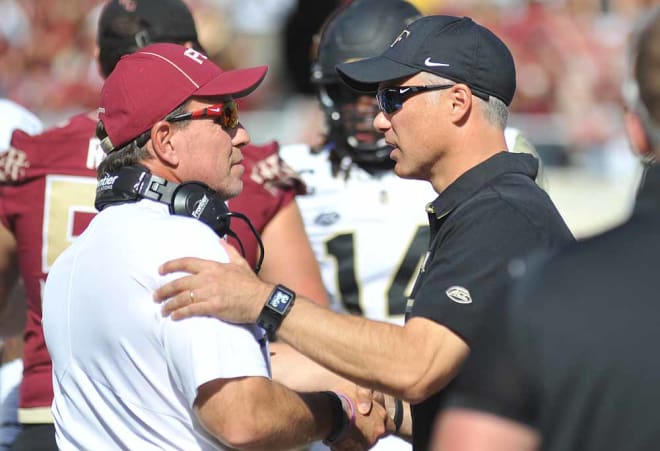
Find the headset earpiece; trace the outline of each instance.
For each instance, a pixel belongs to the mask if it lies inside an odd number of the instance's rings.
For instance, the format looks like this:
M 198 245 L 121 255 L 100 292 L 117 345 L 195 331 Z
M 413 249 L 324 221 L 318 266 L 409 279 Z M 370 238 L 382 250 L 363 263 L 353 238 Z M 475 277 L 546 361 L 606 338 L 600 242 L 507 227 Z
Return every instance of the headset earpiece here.
M 169 205 L 171 214 L 193 217 L 210 226 L 218 235 L 223 236 L 228 233 L 230 225 L 230 217 L 228 208 L 225 201 L 217 196 L 215 192 L 206 185 L 200 182 L 187 182 L 178 185 L 174 191 Z

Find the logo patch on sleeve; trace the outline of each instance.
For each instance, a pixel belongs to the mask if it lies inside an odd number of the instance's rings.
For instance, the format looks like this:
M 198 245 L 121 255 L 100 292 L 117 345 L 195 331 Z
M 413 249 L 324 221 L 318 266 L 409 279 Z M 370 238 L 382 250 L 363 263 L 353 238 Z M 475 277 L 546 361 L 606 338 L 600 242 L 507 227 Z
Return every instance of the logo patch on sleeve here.
M 450 286 L 446 291 L 446 295 L 453 301 L 460 304 L 468 304 L 472 303 L 470 292 L 466 288 L 459 286 Z

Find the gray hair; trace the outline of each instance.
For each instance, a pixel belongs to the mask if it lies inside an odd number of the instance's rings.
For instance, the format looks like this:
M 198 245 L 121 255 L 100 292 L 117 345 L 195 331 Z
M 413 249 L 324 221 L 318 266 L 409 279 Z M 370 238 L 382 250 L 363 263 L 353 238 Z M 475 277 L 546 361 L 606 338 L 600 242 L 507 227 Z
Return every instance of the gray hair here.
M 497 126 L 502 129 L 506 128 L 509 113 L 508 108 L 502 100 L 492 96 L 486 101 L 478 97 L 473 95 L 476 104 L 480 105 L 480 108 L 485 118 L 493 125 Z M 455 83 L 453 81 L 428 72 L 421 72 L 420 74 L 425 82 L 429 84 L 438 84 Z
M 97 177 L 101 178 L 105 173 L 114 172 L 123 167 L 134 165 L 146 160 L 153 159 L 153 156 L 149 153 L 147 145 L 148 139 L 141 147 L 138 143 L 139 137 L 130 142 L 126 145 L 112 152 L 105 157 L 99 165 L 97 169 Z M 188 100 L 174 110 L 168 116 L 180 114 L 186 112 L 186 108 L 190 100 Z M 183 128 L 189 125 L 189 121 L 173 122 L 172 127 L 178 127 Z M 150 133 L 149 129 L 144 133 Z

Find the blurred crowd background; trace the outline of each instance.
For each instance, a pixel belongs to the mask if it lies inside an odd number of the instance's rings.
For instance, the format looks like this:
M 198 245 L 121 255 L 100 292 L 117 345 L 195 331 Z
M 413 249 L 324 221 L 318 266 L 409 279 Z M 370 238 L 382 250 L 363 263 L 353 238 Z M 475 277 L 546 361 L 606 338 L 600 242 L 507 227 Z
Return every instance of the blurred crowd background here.
M 625 210 L 629 196 L 628 181 L 637 164 L 631 157 L 621 124 L 622 101 L 619 89 L 626 69 L 625 46 L 629 29 L 637 13 L 657 0 L 410 0 L 425 14 L 467 15 L 489 27 L 510 46 L 517 64 L 518 88 L 513 104 L 510 124 L 523 130 L 542 156 L 546 166 L 564 168 L 578 167 L 599 177 L 619 178 L 625 186 L 621 207 L 613 207 L 607 193 L 602 200 L 604 208 Z M 314 36 L 329 13 L 346 0 L 186 0 L 194 13 L 200 32 L 200 40 L 214 60 L 224 68 L 269 64 L 271 68 L 265 84 L 241 104 L 242 119 L 256 143 L 275 139 L 284 144 L 298 142 L 316 143 L 320 136 L 321 113 L 317 109 L 309 75 Z M 54 125 L 75 113 L 96 108 L 102 80 L 98 73 L 94 57 L 96 24 L 102 0 L 0 0 L 0 95 L 22 104 L 39 116 L 47 126 Z M 560 189 L 575 182 L 569 171 L 564 170 L 553 175 L 556 196 L 562 197 Z M 597 205 L 603 186 L 584 198 L 588 205 Z M 574 209 L 584 211 L 584 206 L 576 205 Z M 565 196 L 575 197 L 569 190 Z

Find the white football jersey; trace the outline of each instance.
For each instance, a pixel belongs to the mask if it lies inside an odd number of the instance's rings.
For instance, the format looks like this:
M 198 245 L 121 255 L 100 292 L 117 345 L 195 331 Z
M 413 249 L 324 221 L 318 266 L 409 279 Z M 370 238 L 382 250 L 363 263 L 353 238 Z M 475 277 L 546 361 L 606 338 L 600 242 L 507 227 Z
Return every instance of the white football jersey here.
M 372 319 L 392 321 L 402 324 L 407 294 L 414 279 L 420 260 L 428 245 L 429 231 L 425 205 L 437 196 L 429 182 L 401 179 L 390 171 L 376 178 L 356 166 L 352 168 L 349 180 L 333 177 L 326 153 L 312 154 L 306 145 L 284 146 L 279 152 L 284 160 L 299 173 L 307 185 L 309 194 L 297 197 L 307 232 L 321 269 L 323 280 L 335 309 L 357 313 Z

